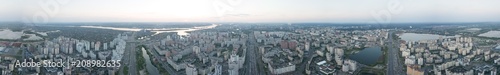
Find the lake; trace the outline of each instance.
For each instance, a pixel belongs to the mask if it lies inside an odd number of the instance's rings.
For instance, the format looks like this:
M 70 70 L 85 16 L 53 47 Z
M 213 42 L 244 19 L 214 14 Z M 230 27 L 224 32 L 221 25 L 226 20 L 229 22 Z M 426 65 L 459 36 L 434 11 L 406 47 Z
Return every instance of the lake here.
M 460 37 L 460 35 L 451 36 L 447 36 L 432 34 L 426 34 L 410 33 L 404 33 L 398 36 L 403 40 L 408 41 L 415 41 L 430 40 L 435 40 L 441 38 L 439 37 L 446 38 Z
M 381 47 L 377 46 L 373 47 L 366 48 L 364 49 L 359 52 L 349 56 L 349 58 L 358 62 L 362 64 L 368 65 L 375 64 L 379 58 L 380 58 L 382 54 Z
M 488 31 L 490 32 L 483 33 L 478 35 L 478 36 L 487 37 L 500 38 L 500 31 Z

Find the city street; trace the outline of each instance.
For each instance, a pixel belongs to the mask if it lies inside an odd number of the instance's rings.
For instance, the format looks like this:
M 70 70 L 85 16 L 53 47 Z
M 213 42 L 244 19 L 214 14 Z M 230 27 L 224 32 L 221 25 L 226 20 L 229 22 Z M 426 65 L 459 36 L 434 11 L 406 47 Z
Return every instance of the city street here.
M 314 51 L 307 51 L 304 55 L 302 61 L 303 62 L 299 65 L 298 66 L 297 70 L 295 71 L 295 75 L 300 75 L 304 74 L 306 69 L 310 67 L 305 66 L 309 64 L 307 63 L 313 58 L 313 54 L 316 54 L 312 52 L 316 52 Z

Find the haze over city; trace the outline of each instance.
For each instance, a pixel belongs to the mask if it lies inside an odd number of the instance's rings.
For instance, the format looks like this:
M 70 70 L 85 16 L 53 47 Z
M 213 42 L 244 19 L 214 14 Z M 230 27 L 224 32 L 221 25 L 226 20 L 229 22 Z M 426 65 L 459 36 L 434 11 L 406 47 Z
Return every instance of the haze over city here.
M 275 0 L 221 0 L 150 0 L 146 1 L 134 0 L 59 0 L 68 2 L 58 6 L 58 10 L 53 17 L 49 17 L 49 22 L 251 22 L 290 22 L 294 23 L 307 22 L 346 23 L 366 23 L 376 21 L 373 14 L 385 10 L 393 10 L 399 12 L 390 14 L 393 23 L 406 22 L 439 22 L 443 22 L 447 23 L 452 22 L 498 22 L 500 17 L 490 17 L 493 16 L 500 16 L 500 9 L 498 9 L 500 1 L 496 0 L 347 0 Z M 42 11 L 40 3 L 45 0 L 1 0 L 0 5 L 0 9 L 1 21 L 10 21 L 14 18 L 25 16 L 31 17 L 35 11 Z M 225 6 L 222 12 L 218 11 L 216 6 Z M 27 14 L 18 14 L 22 12 Z

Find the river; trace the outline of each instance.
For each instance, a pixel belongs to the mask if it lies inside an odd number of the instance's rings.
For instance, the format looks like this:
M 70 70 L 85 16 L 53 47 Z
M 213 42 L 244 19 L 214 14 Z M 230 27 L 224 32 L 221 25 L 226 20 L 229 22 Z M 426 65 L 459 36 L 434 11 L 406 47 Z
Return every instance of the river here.
M 500 31 L 491 31 L 477 35 L 479 36 L 486 37 L 499 38 L 500 38 Z
M 206 26 L 201 26 L 189 28 L 145 28 L 147 29 L 141 28 L 126 28 L 112 27 L 96 26 L 81 26 L 79 27 L 90 28 L 107 29 L 122 31 L 140 31 L 144 29 L 145 30 L 151 30 L 149 31 L 154 32 L 156 33 L 151 36 L 153 36 L 161 33 L 170 32 L 177 32 L 178 35 L 184 36 L 189 35 L 189 32 L 198 30 L 209 29 L 214 28 L 218 26 L 217 24 L 214 24 Z
M 145 48 L 140 49 L 142 50 L 142 55 L 144 58 L 146 62 L 145 61 L 146 65 L 146 68 L 148 72 L 148 75 L 159 75 L 159 72 L 157 68 L 153 65 L 152 64 L 150 60 L 149 54 L 148 56 L 146 49 L 145 51 Z

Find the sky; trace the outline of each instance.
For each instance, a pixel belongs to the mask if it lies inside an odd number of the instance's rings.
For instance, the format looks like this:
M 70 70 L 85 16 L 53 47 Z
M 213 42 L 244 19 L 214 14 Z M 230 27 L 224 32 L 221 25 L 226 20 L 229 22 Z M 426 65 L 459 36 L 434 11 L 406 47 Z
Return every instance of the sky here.
M 312 22 L 337 23 L 374 23 L 378 22 L 397 23 L 404 23 L 455 22 L 500 22 L 500 0 L 0 0 L 0 21 L 6 21 L 25 20 L 30 21 L 43 22 L 247 22 L 251 23 L 268 22 L 285 22 L 289 23 Z M 44 8 L 55 9 L 50 11 L 44 10 Z

